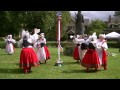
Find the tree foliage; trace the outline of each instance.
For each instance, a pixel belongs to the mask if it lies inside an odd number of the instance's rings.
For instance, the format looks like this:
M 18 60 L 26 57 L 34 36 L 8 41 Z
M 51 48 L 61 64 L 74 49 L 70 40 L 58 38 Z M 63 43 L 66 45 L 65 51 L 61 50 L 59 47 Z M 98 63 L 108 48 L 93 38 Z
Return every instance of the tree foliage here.
M 97 20 L 92 20 L 91 23 L 88 28 L 88 32 L 87 33 L 91 35 L 92 34 L 94 33 L 92 32 L 96 32 L 98 36 L 101 32 L 102 33 L 103 30 L 107 28 L 107 26 L 102 20 L 96 19 Z
M 40 28 L 41 30 L 41 32 L 45 33 L 46 37 L 51 40 L 55 40 L 56 34 L 56 30 L 57 20 L 56 11 L 1 11 L 0 14 L 0 29 L 1 31 L 0 36 L 4 36 L 8 34 L 18 35 L 18 34 L 22 28 L 29 30 L 30 32 L 35 28 Z M 70 19 L 70 15 L 69 11 L 62 11 L 62 32 L 63 32 L 62 36 L 64 36 L 67 25 Z
M 83 34 L 83 29 L 82 25 L 83 21 L 83 14 L 82 16 L 81 11 L 78 11 L 77 15 L 76 16 L 76 36 L 78 34 L 80 34 L 78 35 Z
M 116 16 L 120 15 L 120 11 L 115 11 L 114 17 L 115 16 Z

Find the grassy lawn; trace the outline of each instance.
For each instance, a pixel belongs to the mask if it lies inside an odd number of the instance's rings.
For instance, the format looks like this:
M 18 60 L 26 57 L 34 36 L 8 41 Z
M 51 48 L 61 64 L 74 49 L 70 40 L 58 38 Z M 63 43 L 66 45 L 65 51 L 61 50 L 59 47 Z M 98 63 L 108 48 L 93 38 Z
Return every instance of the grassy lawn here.
M 63 66 L 61 67 L 54 66 L 56 62 L 57 58 L 57 48 L 49 48 L 51 55 L 51 59 L 47 61 L 47 64 L 42 64 L 38 67 L 33 67 L 32 69 L 32 73 L 24 74 L 22 70 L 19 67 L 19 57 L 21 49 L 16 47 L 15 52 L 13 55 L 8 55 L 5 53 L 5 49 L 0 49 L 0 79 L 120 79 L 120 60 L 120 52 L 119 54 L 118 49 L 114 49 L 112 48 L 107 51 L 110 52 L 118 54 L 116 57 L 110 56 L 108 58 L 108 70 L 104 71 L 103 67 L 102 69 L 101 67 L 98 72 L 93 72 L 91 68 L 91 72 L 85 72 L 85 68 L 83 67 L 74 60 L 73 59 L 73 58 L 69 56 L 65 56 L 61 54 L 61 58 L 63 61 Z

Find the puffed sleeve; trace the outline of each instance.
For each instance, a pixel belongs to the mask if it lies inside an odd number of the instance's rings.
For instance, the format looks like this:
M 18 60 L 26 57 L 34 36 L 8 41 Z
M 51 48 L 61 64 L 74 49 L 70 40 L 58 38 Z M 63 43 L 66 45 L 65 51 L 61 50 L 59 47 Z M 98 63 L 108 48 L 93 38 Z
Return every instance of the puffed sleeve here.
M 79 39 L 75 38 L 76 43 L 80 43 L 79 44 L 86 42 L 85 41 L 84 39 Z
M 37 48 L 38 41 L 37 40 L 33 46 L 36 48 Z
M 20 40 L 19 40 L 17 44 L 19 46 L 17 47 L 22 47 L 23 39 L 22 39 Z
M 44 42 L 46 45 L 46 39 L 44 37 Z
M 12 42 L 15 43 L 16 43 L 16 40 L 12 39 Z
M 30 43 L 33 43 L 31 38 L 30 37 L 27 41 Z
M 46 39 L 45 38 L 40 42 L 46 44 Z
M 101 47 L 105 49 L 103 50 L 107 50 L 108 48 L 107 42 L 105 41 L 102 45 Z

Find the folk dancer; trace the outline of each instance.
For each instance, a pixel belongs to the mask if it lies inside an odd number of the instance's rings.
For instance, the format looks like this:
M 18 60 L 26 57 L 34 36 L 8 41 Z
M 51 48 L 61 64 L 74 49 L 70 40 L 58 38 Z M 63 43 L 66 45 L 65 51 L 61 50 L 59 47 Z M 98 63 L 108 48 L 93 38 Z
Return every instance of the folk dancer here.
M 39 64 L 39 62 L 35 51 L 32 45 L 33 44 L 32 40 L 33 41 L 30 37 L 30 35 L 28 31 L 27 30 L 25 34 L 24 34 L 22 39 L 21 40 L 20 39 L 18 43 L 20 47 L 21 45 L 22 47 L 22 49 L 20 55 L 20 59 L 19 64 L 20 62 L 20 68 L 22 68 L 25 74 L 28 74 L 26 73 L 31 72 L 31 67 L 36 66 L 40 65 Z
M 88 38 L 86 34 L 85 34 L 81 37 L 85 40 L 84 41 L 81 45 L 81 61 L 83 59 L 84 55 L 85 55 L 88 48 L 87 41 L 88 43 Z
M 34 46 L 35 47 L 37 48 L 37 56 L 38 58 L 40 63 L 45 63 L 46 65 L 46 61 L 50 59 L 50 53 L 47 46 L 46 45 L 46 39 L 44 35 L 44 33 L 41 33 L 38 40 L 37 41 Z
M 29 37 L 31 37 L 33 41 L 33 46 L 35 44 L 39 37 L 38 33 L 40 32 L 40 29 L 34 28 L 33 30 L 33 34 L 31 34 L 31 36 Z
M 8 35 L 7 39 L 5 39 L 6 47 L 5 52 L 6 50 L 6 53 L 10 54 L 10 55 L 14 53 L 14 45 L 16 42 L 13 38 L 12 40 L 12 35 Z
M 97 50 L 100 62 L 101 66 L 105 67 L 104 68 L 104 70 L 107 70 L 107 51 L 106 51 L 108 48 L 107 41 L 105 39 L 105 35 L 104 34 L 100 34 L 99 37 L 97 44 L 97 48 L 98 46 Z
M 88 49 L 81 62 L 81 64 L 82 66 L 87 68 L 87 70 L 88 72 L 89 68 L 95 68 L 95 71 L 99 70 L 97 69 L 100 68 L 100 63 L 97 51 L 96 50 L 97 37 L 94 32 L 92 36 L 89 36 L 89 40 L 87 44 L 88 44 Z
M 75 36 L 70 36 L 71 39 L 72 37 L 74 44 L 75 42 L 76 46 L 74 49 L 73 54 L 73 59 L 76 60 L 78 61 L 76 62 L 80 62 L 81 57 L 80 59 L 81 55 L 81 48 L 80 50 L 81 44 L 84 40 L 83 40 L 81 35 L 77 35 L 77 39 Z

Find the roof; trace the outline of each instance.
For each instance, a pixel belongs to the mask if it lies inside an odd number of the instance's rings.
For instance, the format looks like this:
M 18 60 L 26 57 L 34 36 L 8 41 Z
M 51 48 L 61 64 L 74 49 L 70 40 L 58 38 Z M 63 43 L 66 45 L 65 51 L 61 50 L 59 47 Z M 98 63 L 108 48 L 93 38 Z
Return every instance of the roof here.
M 70 30 L 66 33 L 73 34 L 75 34 L 75 31 L 74 30 Z

